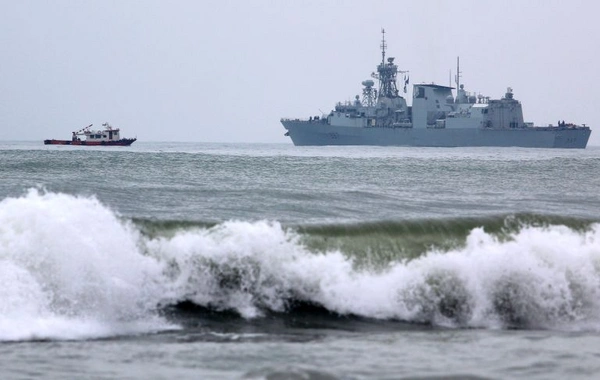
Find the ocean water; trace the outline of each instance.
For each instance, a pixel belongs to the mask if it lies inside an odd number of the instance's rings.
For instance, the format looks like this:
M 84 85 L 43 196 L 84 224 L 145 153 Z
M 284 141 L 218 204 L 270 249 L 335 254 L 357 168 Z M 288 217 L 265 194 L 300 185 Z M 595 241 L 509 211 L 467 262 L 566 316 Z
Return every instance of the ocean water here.
M 286 144 L 135 143 L 132 147 L 47 147 L 38 142 L 0 142 L 0 371 L 3 378 L 169 379 L 174 378 L 238 379 L 588 379 L 600 375 L 600 147 L 572 150 L 497 148 L 296 147 Z

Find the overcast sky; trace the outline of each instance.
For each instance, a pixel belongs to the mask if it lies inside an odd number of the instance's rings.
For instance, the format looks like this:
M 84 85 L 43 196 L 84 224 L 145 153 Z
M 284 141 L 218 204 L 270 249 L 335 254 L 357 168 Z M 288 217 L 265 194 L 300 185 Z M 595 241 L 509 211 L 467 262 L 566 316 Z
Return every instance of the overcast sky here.
M 97 127 L 105 121 L 122 128 L 122 135 L 144 141 L 289 142 L 279 121 L 281 117 L 307 117 L 331 110 L 336 102 L 351 99 L 361 91 L 361 81 L 369 78 L 380 60 L 381 27 L 385 28 L 389 56 L 394 56 L 401 69 L 410 71 L 411 84 L 420 82 L 448 84 L 450 68 L 455 73 L 456 57 L 460 55 L 462 80 L 468 90 L 498 99 L 509 85 L 523 105 L 525 119 L 539 125 L 556 124 L 558 119 L 592 126 L 590 145 L 600 145 L 599 75 L 600 41 L 599 5 L 598 1 L 456 0 L 449 1 L 297 0 L 176 1 L 124 0 L 46 1 L 0 0 L 0 140 L 40 140 L 48 138 L 70 138 L 70 132 L 92 123 Z

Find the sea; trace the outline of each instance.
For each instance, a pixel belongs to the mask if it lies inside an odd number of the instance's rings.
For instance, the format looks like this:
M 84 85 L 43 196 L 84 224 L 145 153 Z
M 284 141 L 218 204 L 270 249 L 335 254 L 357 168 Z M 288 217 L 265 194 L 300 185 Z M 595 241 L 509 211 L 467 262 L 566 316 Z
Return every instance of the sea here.
M 135 142 L 131 147 L 44 146 L 41 141 L 0 142 L 0 378 L 5 379 L 589 379 L 600 377 L 600 146 L 579 150 L 508 148 L 322 147 L 295 147 L 290 144 L 239 144 Z

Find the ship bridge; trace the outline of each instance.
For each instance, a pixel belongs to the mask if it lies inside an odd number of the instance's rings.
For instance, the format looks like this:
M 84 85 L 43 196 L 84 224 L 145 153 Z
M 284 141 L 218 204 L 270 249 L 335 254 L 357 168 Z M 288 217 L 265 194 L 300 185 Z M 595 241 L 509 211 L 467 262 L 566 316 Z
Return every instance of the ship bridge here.
M 453 111 L 453 105 L 447 100 L 452 98 L 452 93 L 453 87 L 444 86 L 435 84 L 415 84 L 413 87 L 413 102 L 412 106 L 413 126 L 418 128 L 435 127 L 437 119 L 445 119 L 446 114 Z

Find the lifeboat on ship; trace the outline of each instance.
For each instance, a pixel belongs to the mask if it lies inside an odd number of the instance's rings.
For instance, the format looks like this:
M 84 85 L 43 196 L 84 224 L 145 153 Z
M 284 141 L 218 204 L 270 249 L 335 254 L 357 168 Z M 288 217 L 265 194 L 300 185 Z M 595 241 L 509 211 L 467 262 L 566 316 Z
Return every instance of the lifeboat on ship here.
M 106 122 L 102 124 L 103 129 L 97 130 L 91 130 L 92 124 L 77 131 L 72 132 L 72 136 L 71 140 L 66 140 L 48 139 L 44 140 L 44 145 L 70 145 L 93 146 L 129 146 L 138 139 L 136 138 L 121 138 L 119 128 L 114 128 Z

